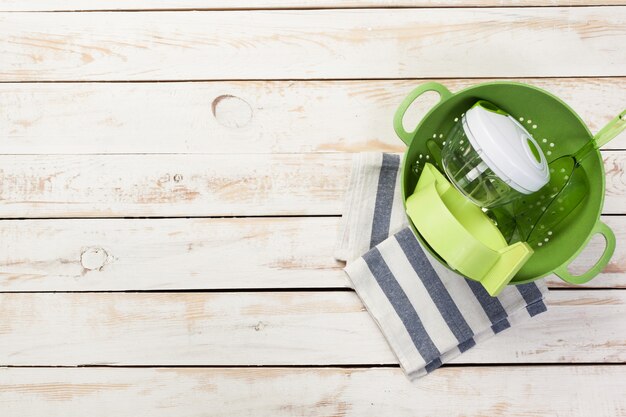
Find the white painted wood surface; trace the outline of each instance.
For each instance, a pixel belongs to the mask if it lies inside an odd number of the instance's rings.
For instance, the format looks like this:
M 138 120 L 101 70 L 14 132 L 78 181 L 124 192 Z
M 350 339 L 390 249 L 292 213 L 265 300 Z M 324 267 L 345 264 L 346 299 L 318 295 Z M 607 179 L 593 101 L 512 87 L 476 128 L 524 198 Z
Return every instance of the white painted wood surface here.
M 397 363 L 382 335 L 356 295 L 352 291 L 332 292 L 135 293 L 16 293 L 0 295 L 0 333 L 3 342 L 0 346 L 1 365 L 197 365 L 275 365 L 384 364 Z M 456 363 L 624 362 L 626 358 L 626 337 L 623 318 L 626 313 L 626 292 L 621 290 L 589 291 L 552 291 L 547 299 L 549 312 L 516 326 L 477 346 L 456 359 Z
M 350 286 L 343 269 L 344 265 L 333 258 L 333 246 L 340 220 L 336 217 L 298 217 L 294 218 L 186 219 L 82 219 L 60 220 L 22 220 L 0 221 L 0 291 L 100 291 L 189 289 L 346 288 Z M 626 287 L 626 245 L 618 245 L 613 259 L 602 274 L 583 287 Z M 603 240 L 591 241 L 588 251 L 583 252 L 572 271 L 579 274 L 594 263 L 604 249 Z M 626 217 L 610 216 L 602 219 L 616 231 L 618 243 L 626 239 Z M 566 283 L 552 275 L 548 280 L 550 287 L 569 287 Z
M 278 153 L 343 152 L 379 151 L 402 152 L 405 147 L 393 131 L 392 121 L 395 110 L 404 97 L 417 85 L 428 80 L 398 80 L 356 81 L 266 81 L 174 83 L 10 83 L 0 84 L 0 108 L 7 123 L 0 123 L 0 152 L 14 154 L 163 153 Z M 561 98 L 577 111 L 594 133 L 625 108 L 626 78 L 584 78 L 580 79 L 524 79 L 520 80 L 546 89 Z M 407 116 L 407 122 L 415 122 L 434 104 L 433 97 L 426 96 L 416 102 L 413 118 Z M 474 84 L 477 80 L 438 80 L 454 92 Z M 626 149 L 626 133 L 605 145 L 605 149 Z
M 261 0 L 107 0 L 0 0 L 0 220 L 0 236 L 0 367 L 0 402 L 2 416 L 63 416 L 350 415 L 569 416 L 622 416 L 626 409 L 626 324 L 625 270 L 626 136 L 612 141 L 603 153 L 607 170 L 606 222 L 617 232 L 618 245 L 614 259 L 599 278 L 577 290 L 550 276 L 549 312 L 495 337 L 414 385 L 407 383 L 381 334 L 352 290 L 332 252 L 352 153 L 364 151 L 403 152 L 389 122 L 397 105 L 411 88 L 431 77 L 456 90 L 488 78 L 535 77 L 526 81 L 552 91 L 574 107 L 595 132 L 625 106 L 626 89 L 626 8 L 623 0 L 463 0 Z M 580 272 L 597 257 L 603 245 L 595 240 L 574 270 Z M 17 10 L 104 10 L 140 10 L 136 12 L 13 13 Z M 433 103 L 425 100 L 414 109 L 421 114 Z M 185 216 L 255 216 L 238 218 L 189 218 Z M 509 6 L 562 6 L 571 4 L 603 7 L 513 7 Z M 284 10 L 207 11 L 207 9 L 252 9 Z M 143 219 L 128 216 L 179 217 Z
M 0 155 L 0 218 L 72 217 L 177 216 L 319 215 L 340 215 L 351 168 L 351 154 L 344 153 L 310 154 L 263 154 L 169 155 L 161 154 L 131 155 Z M 626 151 L 605 151 L 606 187 L 605 214 L 626 214 Z
M 0 205 L 0 217 L 39 217 L 204 216 L 306 214 L 340 214 L 350 169 L 351 155 L 334 153 L 325 155 L 309 154 L 282 154 L 260 155 L 248 154 L 226 155 L 34 155 L 16 155 L 0 156 L 0 172 L 2 176 L 0 195 L 4 204 Z
M 18 415 L 22 417 L 133 417 L 141 415 L 156 417 L 185 416 L 190 417 L 227 416 L 331 416 L 378 417 L 383 415 L 414 417 L 417 412 L 425 416 L 526 417 L 530 416 L 611 417 L 623 415 L 623 397 L 626 377 L 625 368 L 616 366 L 553 366 L 519 367 L 485 367 L 444 368 L 415 384 L 409 383 L 398 368 L 356 369 L 352 368 L 290 369 L 268 368 L 194 369 L 185 368 L 157 369 L 65 368 L 43 369 L 0 369 L 0 406 L 7 415 Z
M 287 8 L 291 9 L 324 8 L 358 8 L 381 7 L 506 7 L 533 6 L 573 6 L 596 5 L 626 5 L 624 0 L 476 0 L 330 0 L 26 0 L 0 0 L 0 11 L 75 11 L 98 10 L 191 10 L 206 9 L 210 10 L 239 9 L 262 9 Z
M 621 47 L 626 41 L 626 7 L 604 7 L 556 8 L 430 9 L 263 11 L 104 13 L 0 13 L 0 55 L 11 59 L 0 59 L 0 81 L 134 80 L 283 79 L 457 77 L 626 76 L 626 56 Z

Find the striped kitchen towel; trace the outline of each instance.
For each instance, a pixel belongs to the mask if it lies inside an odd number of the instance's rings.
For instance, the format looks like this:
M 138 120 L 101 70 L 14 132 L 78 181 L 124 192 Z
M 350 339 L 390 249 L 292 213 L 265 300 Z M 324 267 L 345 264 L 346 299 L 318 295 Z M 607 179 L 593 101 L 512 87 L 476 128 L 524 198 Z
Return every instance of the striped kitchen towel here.
M 409 379 L 414 380 L 430 372 L 484 340 L 516 324 L 545 311 L 546 307 L 543 301 L 547 288 L 544 281 L 505 288 L 498 297 L 491 297 L 478 282 L 466 279 L 444 267 L 424 250 L 407 224 L 400 193 L 400 156 L 391 154 L 366 153 L 355 155 L 335 256 L 347 262 L 346 271 L 354 288 L 383 333 Z

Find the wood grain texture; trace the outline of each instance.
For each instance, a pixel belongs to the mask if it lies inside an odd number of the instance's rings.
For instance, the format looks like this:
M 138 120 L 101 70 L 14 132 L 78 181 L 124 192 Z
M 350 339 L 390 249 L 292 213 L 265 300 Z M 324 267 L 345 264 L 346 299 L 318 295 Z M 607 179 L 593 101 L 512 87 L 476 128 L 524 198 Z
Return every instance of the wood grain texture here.
M 391 122 L 397 106 L 414 87 L 424 81 L 412 80 L 358 81 L 262 81 L 174 83 L 88 83 L 0 84 L 0 110 L 7 121 L 0 124 L 0 152 L 22 154 L 185 153 L 284 153 L 384 151 L 401 153 L 405 147 L 393 131 Z M 519 80 L 544 88 L 560 97 L 577 111 L 595 133 L 626 106 L 626 78 L 525 79 Z M 414 125 L 433 103 L 432 96 L 417 101 L 413 117 L 407 117 L 407 121 Z M 480 81 L 474 80 L 438 80 L 455 92 Z M 605 149 L 626 149 L 626 133 L 606 145 Z
M 244 218 L 240 219 L 120 219 L 24 220 L 0 221 L 0 291 L 81 291 L 199 289 L 346 288 L 351 287 L 343 270 L 343 263 L 334 259 L 333 250 L 340 218 Z M 618 245 L 612 260 L 603 273 L 582 287 L 626 287 L 626 245 Z M 604 247 L 602 239 L 594 240 L 576 262 L 573 272 L 580 274 L 596 261 Z M 603 219 L 616 233 L 618 242 L 626 240 L 626 217 L 611 216 Z M 552 287 L 570 287 L 556 276 L 550 276 L 547 283 Z
M 129 80 L 307 79 L 332 78 L 351 79 L 372 78 L 456 77 L 626 76 L 626 56 L 620 47 L 626 42 L 626 7 L 555 8 L 447 9 L 333 10 L 229 12 L 62 13 L 0 13 L 0 81 Z
M 42 155 L 28 156 L 16 155 L 0 157 L 0 216 L 7 217 L 173 216 L 293 214 L 337 214 L 341 212 L 343 194 L 347 186 L 351 156 L 347 154 L 284 154 L 264 155 L 242 154 L 238 155 L 104 155 L 82 156 Z
M 0 155 L 0 218 L 164 216 L 236 216 L 259 215 L 340 215 L 351 166 L 351 154 L 341 153 L 313 154 L 165 155 Z M 626 152 L 605 150 L 606 186 L 605 214 L 626 214 Z
M 315 369 L 247 368 L 221 369 L 109 369 L 105 368 L 75 369 L 0 369 L 0 405 L 5 413 L 22 417 L 111 417 L 150 416 L 154 417 L 263 416 L 349 416 L 360 417 L 388 415 L 414 417 L 417 411 L 426 416 L 511 417 L 545 416 L 593 417 L 613 417 L 623 415 L 626 409 L 625 384 L 626 374 L 625 367 L 607 366 L 586 366 L 516 367 L 505 366 L 493 368 L 471 367 L 441 369 L 411 385 L 398 368 L 353 369 Z
M 486 77 L 543 77 L 529 81 L 555 92 L 578 110 L 594 132 L 622 108 L 626 92 L 626 7 L 510 8 L 519 5 L 626 5 L 623 0 L 514 0 L 501 5 L 501 0 L 176 0 L 0 0 L 0 218 L 54 217 L 339 215 L 353 151 L 403 151 L 389 124 L 396 105 L 421 78 L 467 77 L 442 81 L 455 90 Z M 413 386 L 405 379 L 378 328 L 352 291 L 0 293 L 0 411 L 9 417 L 145 416 L 377 416 L 392 415 L 535 416 L 617 416 L 626 414 L 626 366 L 626 333 L 626 291 L 578 289 L 548 293 L 550 311 L 481 344 Z M 67 291 L 313 288 L 346 288 L 347 282 L 332 253 L 338 217 L 285 218 L 53 219 L 0 221 L 0 291 Z M 626 214 L 626 151 L 624 135 L 604 151 L 607 174 L 606 214 Z M 14 10 L 343 8 L 445 6 L 441 9 L 310 10 L 101 13 L 21 13 Z M 589 287 L 624 287 L 626 248 L 619 244 L 613 262 Z M 594 241 L 575 269 L 581 272 L 596 257 L 603 245 Z M 607 216 L 621 243 L 626 237 L 626 216 Z M 59 369 L 57 365 L 139 365 L 147 368 L 84 367 Z M 217 80 L 192 83 L 124 83 L 145 80 Z M 123 83 L 35 83 L 39 81 L 98 81 Z M 333 368 L 297 368 L 308 365 L 341 365 Z M 416 110 L 422 114 L 430 103 L 424 101 Z M 565 286 L 551 276 L 550 286 Z
M 0 334 L 3 342 L 0 346 L 0 365 L 268 365 L 391 364 L 397 362 L 373 320 L 353 292 L 238 292 L 231 293 L 0 293 Z M 582 291 L 553 291 L 548 295 L 549 312 L 518 325 L 484 342 L 456 359 L 455 363 L 622 362 L 626 359 L 626 333 L 623 318 L 626 311 L 626 292 L 620 290 Z
M 243 219 L 220 219 L 66 220 L 6 221 L 0 222 L 0 257 L 0 287 L 1 291 L 126 290 L 157 289 L 207 289 L 248 288 L 347 287 L 343 264 L 335 260 L 332 253 L 339 222 L 339 218 L 247 218 Z M 89 258 L 93 258 L 92 264 L 84 265 Z
M 320 8 L 400 7 L 510 7 L 531 6 L 560 6 L 609 5 L 626 5 L 625 0 L 466 0 L 297 0 L 175 0 L 31 0 L 0 0 L 0 11 L 69 11 L 114 10 L 163 10 L 234 9 L 264 9 L 287 8 L 293 9 Z

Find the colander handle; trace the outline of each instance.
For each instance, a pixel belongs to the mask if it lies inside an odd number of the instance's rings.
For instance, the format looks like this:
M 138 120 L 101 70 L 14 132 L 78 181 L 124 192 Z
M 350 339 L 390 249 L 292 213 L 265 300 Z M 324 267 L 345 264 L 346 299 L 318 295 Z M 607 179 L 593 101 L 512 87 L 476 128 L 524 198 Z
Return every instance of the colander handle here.
M 589 281 L 600 273 L 606 266 L 610 260 L 614 252 L 616 245 L 616 239 L 612 230 L 604 223 L 599 219 L 582 248 L 572 258 L 554 270 L 553 272 L 563 280 L 572 284 L 583 284 Z M 595 234 L 599 234 L 603 236 L 606 242 L 604 252 L 593 267 L 581 275 L 573 275 L 568 271 L 568 267 L 572 262 L 588 244 L 591 239 Z
M 395 113 L 393 123 L 395 132 L 407 146 L 411 143 L 415 134 L 417 127 L 411 132 L 406 131 L 403 125 L 403 119 L 406 112 L 410 106 L 418 97 L 427 92 L 432 91 L 437 92 L 440 96 L 440 102 L 452 96 L 452 94 L 444 85 L 434 82 L 429 82 L 420 85 L 411 92 L 402 102 Z

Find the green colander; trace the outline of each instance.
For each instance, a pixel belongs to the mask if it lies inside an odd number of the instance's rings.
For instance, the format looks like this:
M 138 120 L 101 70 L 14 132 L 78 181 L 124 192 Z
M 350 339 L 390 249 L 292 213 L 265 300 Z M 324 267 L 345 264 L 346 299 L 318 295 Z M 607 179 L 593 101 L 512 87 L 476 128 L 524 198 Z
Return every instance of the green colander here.
M 480 100 L 487 100 L 514 116 L 525 126 L 539 144 L 550 162 L 561 156 L 573 154 L 591 141 L 593 136 L 585 124 L 571 108 L 552 94 L 531 85 L 511 82 L 492 82 L 475 85 L 454 94 L 441 84 L 430 82 L 419 86 L 410 93 L 400 105 L 394 117 L 394 128 L 399 137 L 408 145 L 403 162 L 401 188 L 404 202 L 414 192 L 421 171 L 427 162 L 434 163 L 438 168 L 435 153 L 444 146 L 445 136 L 465 111 Z M 611 229 L 600 220 L 605 190 L 605 175 L 602 159 L 597 149 L 591 149 L 590 154 L 581 163 L 581 174 L 585 174 L 588 187 L 588 195 L 559 226 L 550 237 L 550 244 L 536 247 L 533 255 L 510 281 L 511 285 L 529 282 L 553 273 L 565 281 L 576 284 L 587 282 L 601 272 L 609 261 L 615 249 L 615 237 Z M 602 235 L 606 242 L 605 249 L 597 262 L 581 275 L 572 275 L 567 268 L 596 234 Z M 417 98 L 427 92 L 437 92 L 441 99 L 423 118 L 413 131 L 407 132 L 403 125 L 403 118 L 406 111 Z M 436 258 L 449 267 L 427 243 L 411 224 L 421 242 Z

